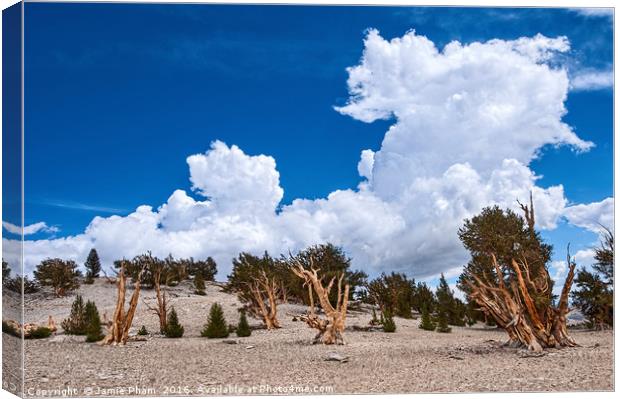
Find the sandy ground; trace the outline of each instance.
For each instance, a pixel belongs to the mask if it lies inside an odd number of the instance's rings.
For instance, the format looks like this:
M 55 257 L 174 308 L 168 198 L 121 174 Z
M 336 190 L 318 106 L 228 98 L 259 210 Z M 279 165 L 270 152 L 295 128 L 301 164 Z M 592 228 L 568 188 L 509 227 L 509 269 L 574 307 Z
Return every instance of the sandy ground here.
M 573 335 L 581 347 L 547 351 L 543 357 L 524 357 L 525 352 L 500 346 L 506 339 L 505 332 L 480 326 L 469 328 L 454 327 L 450 334 L 423 331 L 418 328 L 418 320 L 396 319 L 397 333 L 346 331 L 347 346 L 310 345 L 314 332 L 303 323 L 292 321 L 292 315 L 303 312 L 306 308 L 293 305 L 280 305 L 279 316 L 283 328 L 275 331 L 257 330 L 248 338 L 228 337 L 237 344 L 229 344 L 220 339 L 211 340 L 200 337 L 200 331 L 207 318 L 209 308 L 213 302 L 222 303 L 228 322 L 237 323 L 239 304 L 234 296 L 223 293 L 217 285 L 208 285 L 206 297 L 192 295 L 189 285 L 184 285 L 170 289 L 172 301 L 185 328 L 185 336 L 180 339 L 167 339 L 154 334 L 145 341 L 130 342 L 126 347 L 104 347 L 83 342 L 83 337 L 66 336 L 60 332 L 50 339 L 26 341 L 26 363 L 25 384 L 27 396 L 60 396 L 63 390 L 77 396 L 168 395 L 190 395 L 336 393 L 488 392 L 493 391 L 587 391 L 613 390 L 613 332 L 574 331 Z M 58 323 L 69 313 L 73 296 L 60 299 L 41 295 L 26 299 L 26 321 L 45 322 L 50 313 Z M 85 299 L 95 300 L 101 312 L 112 315 L 115 287 L 101 279 L 92 286 L 83 286 L 80 290 Z M 151 333 L 157 330 L 157 319 L 141 301 L 134 323 L 134 331 L 144 324 Z M 347 326 L 366 326 L 371 317 L 368 313 L 352 312 L 348 317 Z M 334 351 L 349 358 L 347 362 L 325 361 L 327 354 Z M 153 291 L 142 291 L 144 299 L 153 301 Z M 18 339 L 2 334 L 5 343 Z M 258 320 L 251 320 L 251 324 L 259 326 Z

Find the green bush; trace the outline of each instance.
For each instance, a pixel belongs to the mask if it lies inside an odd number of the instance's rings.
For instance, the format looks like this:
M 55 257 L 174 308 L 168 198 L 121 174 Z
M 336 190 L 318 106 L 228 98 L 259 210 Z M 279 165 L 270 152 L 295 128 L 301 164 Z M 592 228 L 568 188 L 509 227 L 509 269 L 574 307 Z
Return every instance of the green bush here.
M 105 336 L 102 332 L 101 320 L 99 314 L 98 310 L 94 302 L 88 301 L 85 307 L 86 331 L 86 342 L 97 342 L 103 339 Z
M 421 322 L 419 328 L 429 331 L 433 331 L 435 330 L 436 326 L 432 319 L 427 305 L 425 305 L 422 310 Z
M 202 296 L 206 295 L 205 288 L 205 282 L 203 277 L 201 273 L 199 271 L 194 278 L 194 285 L 195 291 L 193 292 L 197 295 L 202 295 Z
M 86 311 L 82 296 L 78 294 L 72 305 L 70 316 L 66 319 L 61 322 L 61 325 L 66 334 L 79 335 L 85 335 L 87 326 Z
M 387 333 L 392 333 L 396 331 L 396 325 L 392 315 L 390 311 L 386 311 L 382 318 L 383 320 L 383 331 Z
M 437 332 L 444 333 L 450 333 L 451 329 L 448 325 L 448 315 L 444 312 L 443 311 L 438 314 L 437 319 Z
M 52 335 L 52 331 L 47 327 L 45 327 L 41 326 L 31 331 L 30 335 L 29 335 L 28 339 L 40 339 L 47 338 Z
M 240 317 L 239 322 L 236 329 L 236 335 L 239 337 L 247 337 L 251 335 L 251 330 L 247 319 L 245 310 L 240 311 Z
M 20 333 L 17 329 L 7 322 L 6 321 L 2 321 L 2 332 L 6 333 L 13 336 L 21 338 L 21 334 Z
M 145 336 L 149 334 L 148 331 L 144 325 L 142 325 L 142 327 L 138 330 L 137 335 L 141 336 Z
M 184 332 L 184 327 L 179 323 L 178 316 L 173 306 L 168 316 L 166 330 L 164 335 L 168 338 L 179 338 L 183 336 Z
M 225 338 L 229 336 L 229 332 L 222 308 L 218 303 L 214 303 L 211 307 L 209 316 L 208 321 L 200 335 L 208 338 Z

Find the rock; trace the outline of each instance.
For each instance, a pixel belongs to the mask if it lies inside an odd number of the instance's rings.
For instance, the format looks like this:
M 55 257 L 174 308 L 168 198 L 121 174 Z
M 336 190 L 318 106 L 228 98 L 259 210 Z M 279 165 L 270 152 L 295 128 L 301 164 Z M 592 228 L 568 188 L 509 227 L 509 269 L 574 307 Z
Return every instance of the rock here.
M 328 352 L 323 360 L 328 361 L 337 361 L 341 363 L 349 362 L 348 361 L 349 357 L 340 354 L 336 352 Z
M 232 339 L 226 339 L 222 341 L 223 343 L 228 344 L 237 344 L 238 342 L 236 340 Z
M 454 355 L 450 355 L 449 358 L 457 360 L 464 360 L 464 358 L 459 356 Z
M 249 345 L 244 348 L 246 349 L 251 349 L 255 347 L 254 345 Z

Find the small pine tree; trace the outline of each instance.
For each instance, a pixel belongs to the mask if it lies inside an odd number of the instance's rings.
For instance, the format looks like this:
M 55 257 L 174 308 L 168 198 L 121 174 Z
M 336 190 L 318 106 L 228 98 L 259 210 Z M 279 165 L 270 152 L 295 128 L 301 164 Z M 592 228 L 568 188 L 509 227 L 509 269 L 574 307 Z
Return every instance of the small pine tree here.
M 370 324 L 371 325 L 373 326 L 381 324 L 381 322 L 377 317 L 377 315 L 375 310 L 373 307 L 372 312 L 372 318 Z
M 77 295 L 72 305 L 70 316 L 62 321 L 61 325 L 66 334 L 79 335 L 85 335 L 86 333 L 87 322 L 86 317 L 86 310 L 84 304 L 83 299 L 81 295 Z
M 85 307 L 86 331 L 86 342 L 96 342 L 102 340 L 104 336 L 101 331 L 101 321 L 99 313 L 97 308 L 94 302 L 88 301 Z
M 142 325 L 142 327 L 138 330 L 137 335 L 141 336 L 145 336 L 148 335 L 148 331 L 144 325 Z
M 77 268 L 77 264 L 71 260 L 65 261 L 59 258 L 45 259 L 38 265 L 33 273 L 36 280 L 41 286 L 52 286 L 57 297 L 65 296 L 70 291 L 79 288 L 79 283 L 78 279 L 82 274 Z
M 247 337 L 251 335 L 251 330 L 247 319 L 245 310 L 241 310 L 240 314 L 240 318 L 236 329 L 236 333 L 238 337 Z
M 225 338 L 229 336 L 229 332 L 222 308 L 218 303 L 214 303 L 211 308 L 209 316 L 208 321 L 200 335 L 208 338 Z
M 205 288 L 205 282 L 201 272 L 198 272 L 194 278 L 194 285 L 195 291 L 193 292 L 197 295 L 202 295 L 202 296 L 206 295 Z
M 387 333 L 392 333 L 396 331 L 396 325 L 392 315 L 390 311 L 386 311 L 382 318 L 383 320 L 383 331 Z
M 44 326 L 40 326 L 32 331 L 31 332 L 28 338 L 29 339 L 40 339 L 47 338 L 51 336 L 52 332 L 50 328 Z
M 430 313 L 428 309 L 428 306 L 425 305 L 422 310 L 421 322 L 419 328 L 429 331 L 434 331 L 436 326 L 431 317 Z
M 99 273 L 101 272 L 101 266 L 99 258 L 96 249 L 92 248 L 89 253 L 89 254 L 85 263 L 85 267 L 87 271 L 86 275 L 85 284 L 94 284 L 94 277 L 99 277 Z
M 168 315 L 167 324 L 165 334 L 166 338 L 179 338 L 183 336 L 184 332 L 184 327 L 179 323 L 178 316 L 173 306 Z
M 440 311 L 437 317 L 437 332 L 444 333 L 450 333 L 451 329 L 448 325 L 448 316 L 446 312 L 442 311 Z

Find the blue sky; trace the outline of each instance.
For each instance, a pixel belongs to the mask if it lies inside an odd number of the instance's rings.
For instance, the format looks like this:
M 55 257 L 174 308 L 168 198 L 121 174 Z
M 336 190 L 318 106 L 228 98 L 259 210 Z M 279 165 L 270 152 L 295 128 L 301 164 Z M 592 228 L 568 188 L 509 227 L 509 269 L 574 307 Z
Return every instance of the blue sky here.
M 613 60 L 613 30 L 610 16 L 587 16 L 570 10 L 541 9 L 231 6 L 177 5 L 61 4 L 27 3 L 25 13 L 25 37 L 26 225 L 42 221 L 60 231 L 34 234 L 32 239 L 79 235 L 95 216 L 127 215 L 144 203 L 158 208 L 176 188 L 192 192 L 186 157 L 207 151 L 214 139 L 239 146 L 246 154 L 268 154 L 275 159 L 284 191 L 281 207 L 298 198 L 319 199 L 338 189 L 355 189 L 363 179 L 356 170 L 362 149 L 379 150 L 387 129 L 394 124 L 394 118 L 366 123 L 333 110 L 348 103 L 347 67 L 359 64 L 367 28 L 377 28 L 385 39 L 402 36 L 411 29 L 433 41 L 439 49 L 454 39 L 464 44 L 495 39 L 511 40 L 540 33 L 548 37 L 567 36 L 571 49 L 556 61 L 568 69 L 569 76 L 590 71 L 610 71 Z M 596 143 L 592 150 L 579 154 L 567 146 L 546 145 L 529 167 L 541 178 L 537 183 L 541 188 L 561 184 L 570 204 L 597 202 L 613 195 L 613 92 L 609 86 L 592 90 L 570 90 L 565 105 L 568 112 L 563 119 L 581 139 Z M 575 249 L 586 248 L 597 238 L 595 233 L 560 222 L 560 228 L 542 232 L 558 249 L 560 260 L 567 241 L 572 241 Z

